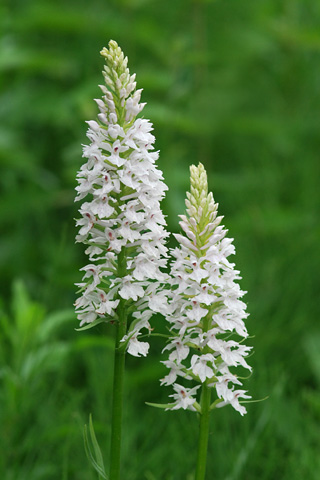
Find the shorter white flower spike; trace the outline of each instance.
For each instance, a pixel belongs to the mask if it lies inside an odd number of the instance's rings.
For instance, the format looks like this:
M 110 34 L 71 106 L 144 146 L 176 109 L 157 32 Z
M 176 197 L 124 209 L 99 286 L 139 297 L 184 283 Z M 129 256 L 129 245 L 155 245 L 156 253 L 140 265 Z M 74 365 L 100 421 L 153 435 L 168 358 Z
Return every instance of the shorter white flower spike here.
M 208 193 L 207 176 L 203 165 L 191 166 L 191 188 L 186 200 L 186 215 L 181 215 L 180 225 L 184 233 L 174 235 L 180 246 L 172 250 L 171 276 L 170 287 L 168 294 L 169 308 L 166 318 L 170 326 L 171 336 L 164 351 L 170 350 L 169 360 L 162 362 L 171 370 L 161 381 L 161 385 L 173 385 L 175 393 L 171 396 L 176 401 L 167 408 L 176 409 L 181 408 L 195 410 L 197 390 L 203 383 L 215 390 L 217 397 L 213 404 L 220 407 L 229 404 L 242 415 L 246 413 L 245 407 L 238 400 L 252 398 L 243 390 L 234 390 L 234 385 L 243 385 L 238 377 L 229 370 L 239 366 L 252 371 L 245 359 L 251 348 L 229 337 L 238 336 L 246 338 L 248 334 L 244 322 L 248 315 L 245 311 L 247 305 L 239 299 L 245 294 L 236 282 L 241 278 L 233 263 L 226 258 L 236 252 L 231 239 L 225 237 L 227 232 L 221 224 L 222 217 L 217 216 L 218 205 L 214 201 L 212 193 Z M 189 389 L 175 383 L 178 376 L 199 385 Z

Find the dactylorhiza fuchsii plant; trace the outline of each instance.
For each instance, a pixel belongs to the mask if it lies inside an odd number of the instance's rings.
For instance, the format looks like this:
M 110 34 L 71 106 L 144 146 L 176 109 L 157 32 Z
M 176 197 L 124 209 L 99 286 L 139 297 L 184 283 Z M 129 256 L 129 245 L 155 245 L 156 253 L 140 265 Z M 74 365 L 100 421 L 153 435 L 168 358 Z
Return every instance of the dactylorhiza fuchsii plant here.
M 180 225 L 184 233 L 174 235 L 180 246 L 172 250 L 172 255 L 170 289 L 167 293 L 171 311 L 166 316 L 171 334 L 168 343 L 164 349 L 169 351 L 169 359 L 162 362 L 168 367 L 169 372 L 162 380 L 162 385 L 172 385 L 174 392 L 171 396 L 175 402 L 166 405 L 167 409 L 188 409 L 199 413 L 200 427 L 196 480 L 203 480 L 205 476 L 210 411 L 214 408 L 219 408 L 229 404 L 243 416 L 246 412 L 245 406 L 238 400 L 252 398 L 241 388 L 242 383 L 237 375 L 231 372 L 232 367 L 241 366 L 251 371 L 251 367 L 247 363 L 245 358 L 252 348 L 241 343 L 248 335 L 244 322 L 247 316 L 245 303 L 239 299 L 244 295 L 237 282 L 241 277 L 233 264 L 227 258 L 236 252 L 231 239 L 226 237 L 227 232 L 221 224 L 222 217 L 217 215 L 218 204 L 214 201 L 212 193 L 208 193 L 207 175 L 203 165 L 197 166 L 191 166 L 191 190 L 187 193 L 186 206 L 186 215 L 181 215 Z M 233 337 L 243 337 L 240 342 Z
M 155 165 L 158 155 L 153 146 L 152 124 L 146 119 L 138 117 L 145 104 L 140 102 L 141 90 L 136 90 L 135 75 L 130 75 L 127 65 L 127 60 L 115 41 L 109 41 L 109 48 L 103 48 L 101 54 L 105 60 L 104 75 L 105 85 L 100 86 L 103 96 L 96 101 L 100 111 L 97 121 L 93 120 L 87 122 L 89 127 L 87 135 L 91 143 L 83 147 L 83 156 L 87 160 L 78 173 L 77 200 L 87 199 L 80 207 L 81 218 L 76 222 L 80 229 L 75 241 L 85 244 L 89 262 L 82 269 L 84 273 L 82 282 L 78 284 L 80 288 L 80 295 L 76 302 L 76 310 L 82 329 L 90 328 L 102 322 L 112 322 L 116 327 L 112 421 L 110 468 L 110 480 L 118 480 L 120 476 L 120 452 L 122 400 L 125 352 L 135 356 L 147 355 L 149 346 L 147 342 L 138 340 L 143 329 L 147 333 L 152 330 L 149 321 L 154 312 L 163 312 L 166 304 L 162 285 L 168 278 L 161 270 L 166 264 L 167 250 L 165 244 L 166 237 L 165 220 L 159 205 L 167 188 L 163 181 L 162 173 Z M 103 464 L 90 420 L 90 435 L 96 451 L 95 459 L 91 454 L 87 435 L 86 444 L 89 455 L 101 478 L 106 478 Z

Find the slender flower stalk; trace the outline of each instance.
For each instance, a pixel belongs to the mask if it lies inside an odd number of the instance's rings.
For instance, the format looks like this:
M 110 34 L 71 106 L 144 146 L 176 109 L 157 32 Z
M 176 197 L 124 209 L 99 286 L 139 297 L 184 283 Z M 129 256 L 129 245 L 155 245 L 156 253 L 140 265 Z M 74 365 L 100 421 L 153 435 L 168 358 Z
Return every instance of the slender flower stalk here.
M 200 416 L 200 428 L 196 480 L 203 480 L 205 476 L 210 410 L 230 404 L 243 416 L 247 410 L 238 400 L 250 398 L 244 390 L 237 388 L 242 385 L 238 376 L 230 372 L 231 367 L 241 366 L 251 370 L 245 359 L 251 349 L 233 337 L 248 337 L 244 319 L 249 315 L 245 312 L 246 306 L 240 299 L 244 294 L 236 281 L 240 279 L 239 272 L 227 258 L 236 252 L 231 240 L 225 236 L 227 232 L 221 224 L 222 217 L 217 216 L 218 205 L 214 201 L 212 193 L 208 193 L 207 175 L 201 162 L 198 167 L 191 166 L 191 189 L 186 198 L 187 215 L 180 215 L 181 220 L 180 225 L 184 233 L 174 235 L 180 246 L 171 251 L 174 259 L 171 265 L 171 289 L 168 293 L 170 312 L 165 316 L 170 325 L 171 336 L 164 350 L 170 350 L 169 359 L 162 362 L 169 368 L 169 373 L 160 382 L 164 385 L 172 385 L 175 393 L 171 395 L 175 401 L 166 407 L 172 410 L 183 408 L 198 412 Z M 191 383 L 191 387 L 184 386 L 185 383 Z
M 77 200 L 87 199 L 79 209 L 81 217 L 76 223 L 80 229 L 75 241 L 85 244 L 89 262 L 82 270 L 84 274 L 82 281 L 79 285 L 80 295 L 75 304 L 80 326 L 85 329 L 102 322 L 109 322 L 116 325 L 113 404 L 112 411 L 112 428 L 110 480 L 118 480 L 120 476 L 120 450 L 123 382 L 126 351 L 135 356 L 147 356 L 149 344 L 138 340 L 142 329 L 151 332 L 149 320 L 154 312 L 163 311 L 164 296 L 162 285 L 167 277 L 161 270 L 166 264 L 167 250 L 164 242 L 168 235 L 165 229 L 165 220 L 160 208 L 160 203 L 167 188 L 162 179 L 162 174 L 155 165 L 158 155 L 153 146 L 155 138 L 151 133 L 153 126 L 148 120 L 137 117 L 146 104 L 140 102 L 141 90 L 136 90 L 135 75 L 130 75 L 127 65 L 127 59 L 115 41 L 109 41 L 109 49 L 105 48 L 100 52 L 105 60 L 104 74 L 105 85 L 100 86 L 103 96 L 96 101 L 100 111 L 97 121 L 87 121 L 89 127 L 87 135 L 91 143 L 83 147 L 83 156 L 87 159 L 78 173 Z

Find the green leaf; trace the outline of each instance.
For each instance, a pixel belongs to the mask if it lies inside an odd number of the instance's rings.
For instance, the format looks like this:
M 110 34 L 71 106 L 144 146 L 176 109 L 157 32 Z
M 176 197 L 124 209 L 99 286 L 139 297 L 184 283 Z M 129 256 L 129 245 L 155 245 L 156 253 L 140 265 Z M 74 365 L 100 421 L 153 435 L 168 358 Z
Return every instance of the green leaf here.
M 166 409 L 170 408 L 175 405 L 174 403 L 164 404 L 159 404 L 155 403 L 145 402 L 145 404 L 153 407 L 162 409 Z
M 107 478 L 104 474 L 100 467 L 95 460 L 92 453 L 90 446 L 88 436 L 87 427 L 85 424 L 84 431 L 84 443 L 86 455 L 94 469 L 98 472 L 99 476 L 99 480 L 102 478 L 104 478 L 107 480 Z
M 108 321 L 104 318 L 97 318 L 96 320 L 82 327 L 74 329 L 77 331 L 82 331 L 90 329 L 97 325 L 101 323 L 107 323 Z
M 20 372 L 21 379 L 22 379 L 26 382 L 31 382 L 31 380 L 37 378 L 41 374 L 43 375 L 48 372 L 57 370 L 64 365 L 66 361 L 66 356 L 70 353 L 71 346 L 66 342 L 58 342 L 49 343 L 31 351 L 26 353 Z
M 256 403 L 264 401 L 268 399 L 269 397 L 269 395 L 263 398 L 259 399 L 246 400 L 240 401 L 239 402 L 240 404 L 251 403 Z
M 103 470 L 104 470 L 103 458 L 102 455 L 101 450 L 97 441 L 92 421 L 92 416 L 90 413 L 89 420 L 89 427 L 91 439 L 93 444 L 96 457 L 98 464 L 102 466 Z
M 87 457 L 95 470 L 99 473 L 99 479 L 108 480 L 108 478 L 106 474 L 102 455 L 101 450 L 97 441 L 92 421 L 92 417 L 90 413 L 89 420 L 89 431 L 90 437 L 89 441 L 88 430 L 87 425 L 85 425 L 84 430 L 84 442 L 85 450 Z M 94 455 L 90 446 L 90 444 L 90 439 L 93 446 L 94 450 Z
M 66 324 L 70 322 L 70 323 L 75 321 L 75 313 L 73 309 L 68 309 L 66 310 L 62 310 L 56 311 L 47 315 L 42 323 L 40 328 L 38 337 L 40 342 L 45 342 L 49 341 L 57 330 Z
M 34 341 L 39 326 L 42 322 L 45 314 L 45 308 L 41 305 L 31 300 L 24 284 L 21 280 L 16 280 L 13 285 L 13 290 L 12 309 L 14 313 L 15 323 L 18 330 L 18 334 L 27 344 L 30 340 Z
M 221 403 L 223 400 L 218 398 L 218 399 L 215 400 L 210 406 L 210 411 L 214 409 L 215 407 L 216 409 L 217 404 Z

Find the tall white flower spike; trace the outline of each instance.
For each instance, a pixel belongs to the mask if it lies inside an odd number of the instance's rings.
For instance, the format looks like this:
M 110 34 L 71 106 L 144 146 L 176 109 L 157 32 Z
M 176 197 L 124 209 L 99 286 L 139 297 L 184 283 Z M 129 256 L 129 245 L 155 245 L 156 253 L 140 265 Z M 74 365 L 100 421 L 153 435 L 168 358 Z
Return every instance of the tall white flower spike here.
M 218 205 L 214 201 L 212 193 L 208 194 L 207 175 L 201 162 L 198 167 L 191 166 L 191 190 L 186 199 L 187 215 L 181 215 L 180 225 L 184 233 L 175 235 L 180 245 L 172 251 L 174 259 L 171 265 L 171 291 L 169 295 L 170 312 L 165 316 L 170 325 L 171 335 L 168 343 L 164 350 L 170 350 L 169 359 L 163 362 L 170 370 L 169 374 L 160 382 L 165 385 L 172 385 L 176 393 L 171 396 L 177 401 L 166 406 L 170 409 L 182 408 L 201 411 L 201 407 L 196 398 L 196 387 L 186 389 L 174 381 L 178 378 L 187 380 L 198 386 L 205 385 L 216 391 L 216 399 L 211 406 L 220 407 L 230 404 L 242 415 L 246 413 L 245 407 L 238 400 L 250 398 L 244 390 L 235 389 L 235 385 L 243 385 L 238 377 L 229 371 L 233 367 L 240 366 L 251 370 L 245 358 L 252 349 L 233 339 L 234 335 L 245 338 L 248 336 L 244 321 L 248 315 L 245 311 L 246 305 L 239 299 L 244 295 L 236 281 L 241 278 L 233 263 L 228 260 L 229 255 L 236 253 L 231 239 L 225 237 L 227 232 L 221 224 L 222 217 L 217 216 Z
M 162 173 L 155 165 L 158 155 L 153 146 L 152 124 L 147 119 L 137 118 L 145 104 L 140 102 L 141 90 L 136 90 L 135 75 L 130 75 L 127 65 L 127 59 L 115 41 L 109 41 L 109 47 L 100 51 L 106 62 L 103 73 L 106 84 L 101 87 L 103 97 L 95 100 L 100 110 L 97 121 L 88 121 L 87 136 L 91 143 L 83 148 L 83 155 L 87 160 L 78 173 L 77 200 L 86 199 L 79 210 L 81 217 L 76 223 L 80 230 L 75 240 L 87 245 L 86 253 L 89 258 L 89 264 L 83 268 L 84 274 L 82 283 L 78 284 L 81 294 L 75 303 L 80 325 L 86 328 L 104 321 L 118 322 L 120 310 L 132 313 L 132 322 L 122 340 L 130 354 L 137 356 L 147 355 L 148 343 L 138 341 L 141 329 L 151 330 L 149 320 L 154 311 L 160 311 L 156 301 L 164 297 L 159 288 L 166 277 L 160 269 L 166 266 L 166 254 L 165 240 L 168 235 L 165 229 L 165 220 L 160 208 L 160 203 L 167 188 L 163 181 Z

